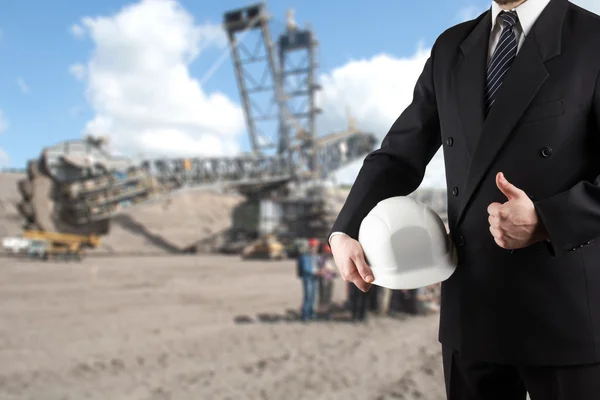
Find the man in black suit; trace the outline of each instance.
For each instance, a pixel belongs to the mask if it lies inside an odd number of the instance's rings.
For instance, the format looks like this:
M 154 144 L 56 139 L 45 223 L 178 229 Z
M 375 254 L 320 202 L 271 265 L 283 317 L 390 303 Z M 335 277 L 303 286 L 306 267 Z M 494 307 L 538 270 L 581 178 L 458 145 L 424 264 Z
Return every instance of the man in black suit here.
M 330 242 L 341 276 L 366 292 L 373 278 L 357 239 L 360 222 L 379 201 L 389 197 L 407 195 L 418 188 L 431 157 L 443 146 L 446 170 L 450 235 L 458 250 L 459 264 L 453 276 L 443 283 L 439 338 L 442 345 L 448 399 L 524 399 L 527 390 L 533 400 L 557 399 L 576 400 L 600 398 L 600 155 L 600 17 L 564 0 L 495 0 L 490 9 L 475 19 L 450 28 L 439 36 L 415 88 L 413 101 L 391 127 L 380 148 L 367 156 L 348 198 L 333 227 Z

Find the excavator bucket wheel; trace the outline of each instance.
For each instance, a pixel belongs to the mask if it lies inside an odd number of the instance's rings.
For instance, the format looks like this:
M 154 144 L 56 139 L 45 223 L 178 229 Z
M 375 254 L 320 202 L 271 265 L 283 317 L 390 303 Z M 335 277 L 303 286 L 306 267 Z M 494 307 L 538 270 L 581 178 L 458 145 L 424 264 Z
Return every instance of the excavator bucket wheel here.
M 91 231 L 98 235 L 105 235 L 109 234 L 110 230 L 110 222 L 109 218 L 104 220 L 96 221 L 91 224 Z
M 30 180 L 26 179 L 21 179 L 23 180 L 19 180 L 17 184 L 19 192 L 25 201 L 26 200 L 30 200 L 32 195 L 32 185 Z
M 24 218 L 25 226 L 37 230 L 49 232 L 80 234 L 88 234 L 105 235 L 109 233 L 110 227 L 110 220 L 106 219 L 83 225 L 74 225 L 62 219 L 59 213 L 55 212 L 55 202 L 53 196 L 57 184 L 51 177 L 44 166 L 45 155 L 42 155 L 39 159 L 28 161 L 27 174 L 28 178 L 18 182 L 18 187 L 22 200 L 17 206 L 20 213 Z
M 39 161 L 37 160 L 29 160 L 27 164 L 27 175 L 30 180 L 32 180 L 39 175 Z
M 22 224 L 22 229 L 26 231 L 31 230 L 36 230 L 37 228 L 34 223 L 33 221 L 27 221 L 27 219 L 23 225 Z
M 17 208 L 19 212 L 24 218 L 28 220 L 33 221 L 34 217 L 33 209 L 30 203 L 26 202 L 20 202 L 17 204 Z

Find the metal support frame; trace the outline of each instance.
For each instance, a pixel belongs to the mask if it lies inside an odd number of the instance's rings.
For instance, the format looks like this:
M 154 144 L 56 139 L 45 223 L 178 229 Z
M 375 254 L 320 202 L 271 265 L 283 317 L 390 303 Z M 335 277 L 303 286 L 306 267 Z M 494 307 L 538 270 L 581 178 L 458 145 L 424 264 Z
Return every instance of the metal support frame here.
M 57 206 L 67 214 L 63 219 L 74 219 L 74 225 L 107 219 L 122 212 L 124 207 L 153 200 L 185 187 L 203 188 L 210 187 L 229 188 L 252 198 L 262 198 L 275 195 L 289 196 L 290 183 L 308 183 L 324 179 L 373 150 L 376 139 L 372 134 L 356 131 L 351 125 L 346 132 L 317 137 L 315 125 L 317 114 L 321 112 L 315 105 L 315 92 L 321 88 L 315 81 L 315 50 L 317 43 L 310 29 L 299 30 L 294 23 L 288 23 L 288 29 L 279 39 L 279 59 L 277 63 L 268 27 L 268 17 L 263 3 L 225 13 L 224 24 L 227 31 L 253 153 L 251 156 L 201 158 L 153 159 L 138 163 L 126 158 L 115 157 L 101 148 L 105 141 L 93 138 L 64 142 L 44 150 L 40 162 L 41 169 L 61 186 L 56 192 L 61 194 L 57 199 Z M 267 154 L 266 150 L 273 147 L 260 142 L 259 122 L 278 120 L 280 129 L 275 129 L 275 152 Z M 238 33 L 256 30 L 262 38 L 254 52 L 250 52 L 238 39 Z M 269 106 L 277 106 L 273 114 L 259 110 L 258 116 L 254 111 L 259 107 L 254 100 L 255 95 L 267 92 L 275 95 Z M 264 66 L 262 78 L 257 80 L 247 73 L 246 65 L 260 62 Z M 308 191 L 305 197 L 312 204 L 324 197 Z M 305 214 L 310 223 L 323 223 L 323 218 Z M 290 138 L 290 128 L 295 128 L 297 134 Z M 261 48 L 265 48 L 263 56 L 259 53 Z
M 328 140 L 324 143 L 316 142 L 316 148 L 314 152 L 319 168 L 317 178 L 325 179 L 333 173 L 365 156 L 373 150 L 376 143 L 376 139 L 372 134 L 361 132 L 353 132 L 339 137 L 325 138 Z
M 142 168 L 160 183 L 177 182 L 179 186 L 190 186 L 199 187 L 219 184 L 230 187 L 254 185 L 270 185 L 280 183 L 286 183 L 294 177 L 296 163 L 290 163 L 285 156 L 264 156 L 256 157 L 240 156 L 242 157 L 167 159 L 146 160 L 142 164 Z M 325 178 L 334 172 L 372 151 L 376 139 L 368 133 L 356 132 L 326 137 L 314 144 L 315 154 L 319 164 L 323 166 L 320 178 Z M 301 157 L 299 147 L 289 149 L 297 157 Z
M 230 186 L 263 185 L 268 185 L 280 182 L 286 182 L 293 176 L 289 163 L 283 157 L 245 157 L 223 158 L 200 158 L 147 160 L 142 163 L 142 168 L 161 183 L 175 182 L 180 186 L 191 186 L 196 187 L 216 185 Z
M 310 28 L 302 30 L 297 28 L 294 23 L 289 25 L 285 33 L 281 35 L 278 42 L 279 52 L 280 83 L 286 99 L 286 107 L 284 117 L 287 123 L 280 127 L 281 144 L 289 148 L 300 143 L 302 150 L 301 155 L 303 159 L 303 163 L 313 175 L 319 176 L 319 161 L 317 153 L 314 149 L 316 134 L 316 115 L 322 111 L 315 106 L 315 92 L 321 89 L 320 85 L 316 83 L 315 74 L 317 66 L 316 57 L 316 50 L 317 42 Z M 295 128 L 296 136 L 290 139 L 290 127 Z
M 263 154 L 274 148 L 281 148 L 281 143 L 260 143 L 265 134 L 258 126 L 261 122 L 278 120 L 280 125 L 285 123 L 279 111 L 285 107 L 283 94 L 279 85 L 276 84 L 278 77 L 276 61 L 268 25 L 268 17 L 264 3 L 260 3 L 225 13 L 224 18 L 224 25 L 228 35 L 237 81 L 246 117 L 246 122 L 252 148 L 254 154 Z M 259 30 L 261 38 L 252 52 L 242 43 L 238 39 L 238 34 L 248 30 Z M 264 68 L 260 78 L 255 78 L 249 71 L 247 67 L 251 64 L 262 64 Z M 274 96 L 269 103 L 261 106 L 257 95 L 266 92 L 273 92 Z M 274 104 L 277 108 L 274 112 L 272 109 Z

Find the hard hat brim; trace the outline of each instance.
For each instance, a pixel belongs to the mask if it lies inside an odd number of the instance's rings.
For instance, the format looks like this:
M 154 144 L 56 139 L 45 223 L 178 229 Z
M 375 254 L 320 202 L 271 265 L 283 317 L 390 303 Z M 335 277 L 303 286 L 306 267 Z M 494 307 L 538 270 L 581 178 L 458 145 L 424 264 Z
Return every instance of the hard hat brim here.
M 445 281 L 454 273 L 456 266 L 451 264 L 446 265 L 434 266 L 420 269 L 417 271 L 407 271 L 400 273 L 390 269 L 389 271 L 372 269 L 374 280 L 372 284 L 386 288 L 397 290 L 406 290 L 422 288 L 428 286 Z

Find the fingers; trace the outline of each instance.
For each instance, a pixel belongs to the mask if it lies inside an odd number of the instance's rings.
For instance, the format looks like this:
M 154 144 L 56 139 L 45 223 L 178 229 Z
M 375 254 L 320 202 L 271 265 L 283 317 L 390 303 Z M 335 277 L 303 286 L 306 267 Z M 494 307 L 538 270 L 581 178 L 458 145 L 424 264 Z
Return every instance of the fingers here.
M 372 272 L 365 259 L 363 250 L 358 241 L 351 238 L 346 237 L 340 239 L 333 250 L 335 261 L 341 276 L 347 282 L 352 282 L 359 289 L 364 292 L 368 291 L 374 279 Z
M 488 206 L 487 211 L 490 216 L 499 217 L 500 215 L 500 211 L 502 207 L 502 204 L 497 202 L 493 202 L 495 203 L 492 203 Z
M 369 283 L 365 282 L 362 278 L 358 278 L 352 281 L 355 286 L 360 290 L 364 292 L 366 292 L 370 289 L 371 285 L 371 283 Z
M 507 241 L 505 240 L 494 237 L 494 239 L 497 245 L 502 248 L 508 250 L 510 249 L 510 246 L 509 246 Z
M 506 230 L 503 226 L 502 220 L 505 218 L 504 211 L 501 209 L 497 209 L 491 205 L 492 211 L 495 215 L 490 214 L 488 218 L 489 226 L 489 230 L 498 246 L 505 249 L 509 248 L 509 242 Z
M 364 292 L 368 291 L 371 285 L 373 278 L 370 269 L 363 259 L 362 263 L 359 261 L 355 261 L 354 257 L 348 257 L 346 261 L 340 270 L 340 273 L 345 282 L 351 282 L 356 285 L 357 288 Z M 370 278 L 366 278 L 366 276 L 370 276 Z M 357 264 L 361 266 L 359 268 Z
M 496 176 L 496 182 L 497 186 L 502 193 L 506 196 L 508 200 L 513 200 L 521 197 L 525 195 L 524 191 L 514 185 L 508 181 L 505 177 L 503 173 L 499 172 Z
M 365 282 L 370 283 L 373 281 L 373 276 L 371 270 L 366 261 L 364 257 L 364 253 L 361 251 L 353 255 L 352 259 L 361 277 Z
M 368 291 L 370 287 L 373 280 L 373 276 L 371 270 L 364 259 L 363 253 L 355 255 L 352 259 L 353 264 L 354 263 L 357 273 L 352 281 L 360 290 L 364 292 Z
M 490 226 L 490 228 L 489 229 L 493 237 L 497 239 L 502 239 L 503 237 L 504 236 L 502 231 L 498 228 L 494 226 Z
M 509 238 L 503 230 L 499 228 L 491 225 L 489 229 L 493 237 L 496 244 L 500 247 L 504 249 L 510 249 L 511 247 L 511 243 L 509 240 Z

